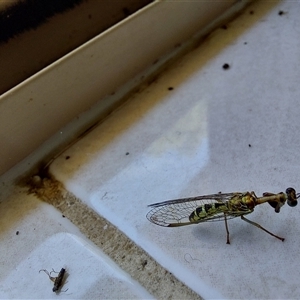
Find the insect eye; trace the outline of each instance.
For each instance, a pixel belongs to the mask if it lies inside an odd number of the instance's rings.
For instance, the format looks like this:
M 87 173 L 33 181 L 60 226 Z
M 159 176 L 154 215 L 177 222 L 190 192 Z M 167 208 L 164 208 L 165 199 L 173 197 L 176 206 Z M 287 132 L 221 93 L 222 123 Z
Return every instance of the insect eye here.
M 287 202 L 289 206 L 294 207 L 298 204 L 297 200 L 293 201 L 289 201 Z
M 290 207 L 293 207 L 297 206 L 298 202 L 298 201 L 293 199 L 291 200 L 288 199 L 287 202 Z
M 295 189 L 294 189 L 290 187 L 291 188 L 287 188 L 286 191 L 287 198 L 287 202 L 289 206 L 294 207 L 298 204 L 297 199 L 297 197 Z
M 296 197 L 296 192 L 294 188 L 289 187 L 289 188 L 286 189 L 286 193 L 287 195 L 294 194 Z

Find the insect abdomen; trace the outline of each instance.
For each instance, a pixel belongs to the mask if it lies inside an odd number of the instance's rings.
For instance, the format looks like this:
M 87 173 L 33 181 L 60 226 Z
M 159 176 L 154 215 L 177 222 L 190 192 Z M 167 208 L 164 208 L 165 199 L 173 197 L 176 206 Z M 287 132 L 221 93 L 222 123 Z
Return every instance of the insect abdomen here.
M 190 222 L 195 223 L 193 222 L 198 222 L 208 217 L 209 216 L 214 215 L 218 213 L 223 212 L 228 210 L 226 203 L 214 203 L 210 204 L 205 204 L 196 208 L 190 215 L 189 218 Z

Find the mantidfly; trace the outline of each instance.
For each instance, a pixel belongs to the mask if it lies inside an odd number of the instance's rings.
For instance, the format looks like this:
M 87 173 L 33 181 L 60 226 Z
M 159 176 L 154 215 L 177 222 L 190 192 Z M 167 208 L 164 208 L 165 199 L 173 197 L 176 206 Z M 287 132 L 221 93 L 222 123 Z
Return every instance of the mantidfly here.
M 280 208 L 287 202 L 289 206 L 294 207 L 297 205 L 297 200 L 300 196 L 292 187 L 287 188 L 285 193 L 281 192 L 277 194 L 267 192 L 261 197 L 257 197 L 253 191 L 243 193 L 239 192 L 233 193 L 223 193 L 171 200 L 166 201 L 149 205 L 152 209 L 148 212 L 147 217 L 149 221 L 155 224 L 166 227 L 175 227 L 201 223 L 209 221 L 216 221 L 225 220 L 225 226 L 227 234 L 227 244 L 230 244 L 229 233 L 227 222 L 228 219 L 239 217 L 243 220 L 259 228 L 278 239 L 284 242 L 284 238 L 277 236 L 256 223 L 245 218 L 244 216 L 253 212 L 255 207 L 256 206 L 267 202 L 274 208 L 276 213 L 280 213 Z
M 54 282 L 54 285 L 52 291 L 57 293 L 58 292 L 59 292 L 61 287 L 63 284 L 63 279 L 66 272 L 65 268 L 62 268 L 59 273 L 54 271 L 52 268 L 52 271 L 49 273 L 47 270 L 43 269 L 38 272 L 44 271 L 42 272 L 44 272 L 48 275 L 50 280 Z M 56 277 L 52 277 L 51 274 L 52 273 L 58 273 L 58 276 Z M 64 292 L 68 291 L 66 290 L 67 291 L 62 291 Z

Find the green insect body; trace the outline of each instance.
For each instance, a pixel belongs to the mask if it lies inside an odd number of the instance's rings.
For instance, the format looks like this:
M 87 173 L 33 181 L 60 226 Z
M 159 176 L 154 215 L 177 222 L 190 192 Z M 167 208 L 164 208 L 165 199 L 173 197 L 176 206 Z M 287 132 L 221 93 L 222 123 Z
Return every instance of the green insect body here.
M 254 192 L 236 193 L 221 193 L 196 197 L 170 200 L 149 205 L 152 209 L 148 212 L 147 217 L 154 224 L 166 227 L 175 227 L 201 223 L 204 222 L 225 220 L 225 225 L 227 233 L 227 242 L 229 245 L 229 232 L 227 222 L 228 219 L 239 217 L 243 220 L 263 230 L 269 234 L 283 241 L 285 239 L 271 233 L 260 225 L 245 218 L 244 216 L 253 212 L 256 205 L 262 204 L 267 202 L 274 208 L 276 213 L 280 212 L 280 208 L 287 202 L 289 206 L 293 207 L 297 205 L 297 200 L 300 195 L 292 188 L 288 188 L 285 193 L 282 192 L 277 194 L 269 193 L 264 193 L 262 197 L 257 197 Z

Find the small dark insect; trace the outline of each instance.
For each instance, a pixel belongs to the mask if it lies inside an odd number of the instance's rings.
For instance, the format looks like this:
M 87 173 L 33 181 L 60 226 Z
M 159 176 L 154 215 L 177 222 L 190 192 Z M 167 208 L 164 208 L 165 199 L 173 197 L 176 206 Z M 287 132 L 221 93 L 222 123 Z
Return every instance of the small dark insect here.
M 62 215 L 63 218 L 65 218 L 65 215 Z
M 221 28 L 225 30 L 228 28 L 227 25 L 222 25 Z
M 70 159 L 70 156 L 66 156 L 65 158 L 66 160 Z
M 250 144 L 248 144 L 248 147 L 252 147 L 252 145 Z
M 43 269 L 42 269 L 38 272 L 44 271 L 48 276 L 50 280 L 54 282 L 54 285 L 52 291 L 55 292 L 59 292 L 61 287 L 62 287 L 63 283 L 63 279 L 66 271 L 64 268 L 62 268 L 59 273 L 54 271 L 54 269 L 49 273 L 47 270 Z M 52 273 L 58 273 L 58 276 L 56 277 L 52 277 L 51 274 Z M 65 292 L 68 290 L 64 291 Z
M 19 235 L 19 231 L 16 231 L 16 235 Z
M 126 152 L 126 155 L 129 155 L 129 152 Z
M 224 71 L 225 70 L 228 70 L 230 67 L 231 66 L 227 63 L 226 62 L 223 66 Z
M 168 90 L 170 90 L 170 91 L 174 89 L 173 87 L 169 87 Z

